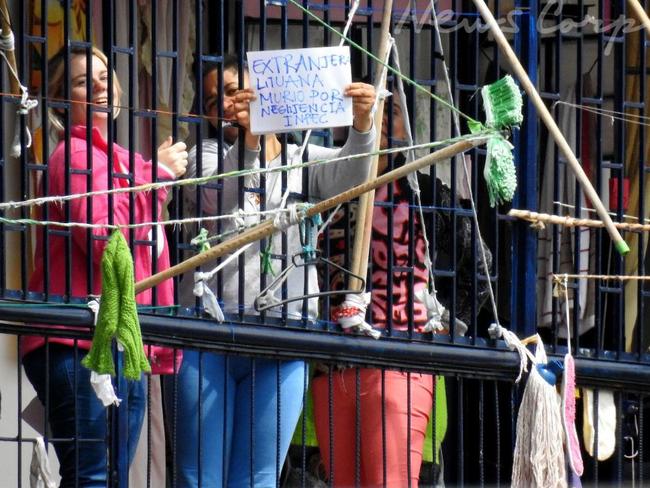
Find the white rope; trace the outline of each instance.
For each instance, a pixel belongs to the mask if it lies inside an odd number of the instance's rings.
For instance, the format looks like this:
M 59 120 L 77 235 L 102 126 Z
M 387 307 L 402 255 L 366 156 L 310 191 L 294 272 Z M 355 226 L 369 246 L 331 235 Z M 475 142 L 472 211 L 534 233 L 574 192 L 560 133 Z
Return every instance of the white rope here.
M 610 119 L 612 126 L 615 120 L 624 121 L 622 122 L 644 126 L 650 126 L 650 124 L 641 122 L 641 120 L 649 120 L 650 117 L 632 114 L 624 112 L 612 111 L 604 109 L 599 109 L 589 106 L 576 104 L 559 100 L 553 103 L 552 108 L 553 108 L 557 105 L 565 105 L 569 107 L 584 111 L 605 117 Z
M 323 164 L 331 164 L 343 161 L 350 161 L 375 155 L 399 153 L 407 149 L 424 149 L 457 142 L 456 138 L 440 142 L 432 142 L 419 144 L 409 148 L 394 148 L 385 150 L 341 156 L 329 159 L 313 160 L 292 167 L 282 166 L 270 168 L 259 168 L 241 171 L 225 173 L 210 176 L 158 182 L 129 187 L 117 188 L 75 194 L 41 197 L 19 201 L 0 202 L 0 210 L 33 206 L 38 206 L 48 203 L 61 203 L 77 199 L 125 193 L 145 192 L 153 190 L 206 183 L 219 179 L 236 178 L 253 174 L 265 174 L 292 170 L 299 168 L 305 168 Z M 476 134 L 469 137 L 463 137 L 462 140 L 471 141 L 485 138 L 485 134 Z
M 237 258 L 250 247 L 254 243 L 250 243 L 242 247 L 225 259 L 211 271 L 207 272 L 194 272 L 194 283 L 193 292 L 194 296 L 203 299 L 203 305 L 207 313 L 221 323 L 225 320 L 223 312 L 214 293 L 209 286 L 209 282 L 214 276 L 218 272 L 231 262 Z
M 575 210 L 576 206 L 558 201 L 553 201 L 553 204 L 558 206 Z M 578 208 L 584 212 L 595 214 L 597 214 L 596 210 L 592 208 L 582 207 L 582 206 Z M 640 220 L 637 216 L 622 214 L 622 218 L 635 221 L 639 221 Z M 608 214 L 612 217 L 618 218 L 618 213 L 609 211 Z M 643 219 L 643 223 L 650 224 L 650 219 Z
M 5 51 L 14 51 L 15 47 L 15 41 L 14 36 L 12 30 L 5 34 L 1 28 L 0 30 L 0 50 Z
M 290 227 L 299 223 L 304 217 L 304 209 L 306 208 L 304 204 L 294 204 L 287 207 L 288 212 L 282 212 L 277 214 L 274 219 L 273 223 L 275 228 L 283 232 L 284 232 Z
M 416 294 L 416 300 L 423 304 L 427 311 L 428 320 L 423 330 L 425 332 L 435 332 L 445 330 L 442 320 L 445 308 L 437 298 L 437 293 L 433 271 L 433 264 L 431 261 L 430 246 L 421 199 L 421 192 L 418 179 L 416 173 L 409 173 L 407 180 L 415 196 L 422 231 L 422 235 L 425 245 L 425 257 L 424 264 L 428 274 L 431 293 L 427 293 L 426 288 Z M 397 88 L 400 100 L 407 140 L 409 146 L 413 146 L 414 142 L 411 127 L 407 102 L 402 79 L 397 76 Z M 401 72 L 398 50 L 393 38 L 391 36 L 391 43 L 395 64 L 397 71 Z M 414 152 L 411 150 L 406 151 L 407 162 L 414 160 Z
M 445 330 L 442 319 L 446 309 L 437 299 L 436 294 L 434 289 L 433 293 L 428 293 L 426 287 L 414 293 L 415 300 L 423 305 L 427 312 L 427 322 L 421 331 L 434 333 L 441 332 Z
M 534 365 L 537 362 L 535 358 L 532 354 L 520 340 L 515 333 L 496 323 L 492 323 L 488 329 L 488 333 L 492 339 L 498 340 L 498 339 L 502 338 L 509 349 L 518 352 L 520 359 L 519 373 L 515 381 L 515 384 L 519 382 L 524 372 L 528 371 L 527 360 L 529 358 Z
M 471 186 L 471 179 L 465 156 L 462 158 L 463 167 L 467 184 L 467 190 L 471 206 L 472 216 L 476 230 L 480 252 L 486 278 L 490 300 L 496 325 L 500 326 L 497 306 L 490 278 L 490 272 L 488 267 L 484 241 L 480 229 L 473 193 Z M 451 86 L 447 67 L 441 40 L 439 25 L 435 8 L 434 1 L 431 0 L 431 5 L 432 17 L 434 24 L 434 30 L 437 36 L 437 41 L 443 54 L 442 59 L 443 70 L 448 90 L 449 101 L 452 105 L 454 101 L 451 91 Z M 453 111 L 455 118 L 456 133 L 461 134 L 460 129 L 457 112 Z
M 10 156 L 15 157 L 20 157 L 21 153 L 20 132 L 21 122 L 20 115 L 25 115 L 39 104 L 36 99 L 28 99 L 29 95 L 27 87 L 23 85 L 13 65 L 9 61 L 5 53 L 14 50 L 15 44 L 13 32 L 10 31 L 6 34 L 0 29 L 0 55 L 5 61 L 11 74 L 19 86 L 21 93 L 21 97 L 18 108 L 16 112 L 17 115 L 15 123 L 14 137 L 10 147 Z M 26 141 L 25 146 L 27 148 L 31 147 L 32 141 L 32 137 L 28 127 L 26 125 L 25 130 Z
M 336 215 L 339 211 L 343 204 L 338 204 L 335 208 L 329 215 L 328 217 L 318 229 L 316 233 L 316 237 L 318 238 L 324 231 L 329 225 L 335 217 Z
M 365 293 L 351 294 L 346 294 L 344 302 L 338 308 L 339 311 L 347 311 L 348 313 L 339 316 L 337 321 L 343 330 L 349 330 L 369 336 L 378 340 L 381 336 L 381 332 L 372 328 L 372 326 L 365 321 L 366 311 L 371 302 L 371 292 Z
M 256 217 L 270 215 L 274 216 L 281 213 L 289 213 L 288 209 L 276 209 L 256 212 L 249 212 L 239 211 L 235 213 L 227 215 L 196 217 L 192 217 L 180 219 L 165 220 L 161 221 L 119 225 L 113 224 L 95 224 L 79 222 L 71 222 L 49 221 L 29 219 L 13 219 L 0 217 L 0 223 L 19 225 L 27 225 L 56 226 L 66 228 L 101 229 L 110 229 L 114 230 L 125 229 L 134 229 L 146 227 L 161 226 L 178 226 L 182 225 L 229 219 L 234 221 L 236 229 L 232 230 L 235 232 L 249 227 L 243 219 L 246 217 Z
M 278 306 L 282 304 L 282 300 L 276 296 L 276 292 L 284 283 L 287 279 L 290 271 L 295 267 L 293 263 L 291 264 L 282 270 L 282 271 L 270 286 L 266 289 L 264 293 L 259 294 L 255 299 L 256 305 L 259 309 L 266 309 Z
M 20 157 L 21 153 L 20 133 L 21 121 L 20 115 L 25 115 L 39 104 L 36 99 L 29 99 L 29 93 L 27 87 L 22 84 L 14 68 L 6 56 L 4 51 L 9 51 L 13 50 L 14 39 L 13 38 L 13 33 L 10 32 L 8 36 L 0 35 L 0 55 L 5 60 L 10 72 L 17 82 L 21 92 L 21 96 L 18 108 L 16 112 L 17 115 L 15 123 L 14 137 L 11 144 L 9 154 L 13 157 Z M 28 127 L 25 125 L 25 135 L 26 139 L 25 146 L 27 148 L 31 147 L 32 141 L 32 137 Z M 10 48 L 5 47 L 10 45 Z

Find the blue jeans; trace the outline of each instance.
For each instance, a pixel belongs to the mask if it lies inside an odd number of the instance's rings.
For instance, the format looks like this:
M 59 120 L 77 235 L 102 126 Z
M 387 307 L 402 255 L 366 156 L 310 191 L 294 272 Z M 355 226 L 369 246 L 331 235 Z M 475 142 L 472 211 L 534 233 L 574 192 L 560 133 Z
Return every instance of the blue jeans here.
M 49 344 L 49 360 L 46 365 L 46 348 L 42 347 L 24 356 L 22 361 L 27 376 L 36 391 L 38 398 L 45 407 L 53 445 L 60 464 L 61 487 L 106 487 L 108 470 L 107 455 L 107 410 L 97 398 L 90 384 L 90 371 L 81 365 L 81 360 L 88 351 L 78 350 L 76 356 L 74 348 L 65 345 Z M 120 380 L 125 389 L 117 390 L 118 397 L 122 399 L 119 412 L 128 414 L 128 438 L 125 442 L 129 466 L 134 456 L 143 420 L 146 401 L 143 381 L 132 381 Z M 45 377 L 48 369 L 50 377 Z
M 186 350 L 175 386 L 173 377 L 166 378 L 166 403 L 176 458 L 176 479 L 178 487 L 186 488 L 203 487 L 207 488 L 260 486 L 273 487 L 277 485 L 280 471 L 286 457 L 292 436 L 301 412 L 308 369 L 303 361 L 282 362 L 273 360 L 255 359 Z M 201 393 L 199 399 L 199 381 L 201 377 Z

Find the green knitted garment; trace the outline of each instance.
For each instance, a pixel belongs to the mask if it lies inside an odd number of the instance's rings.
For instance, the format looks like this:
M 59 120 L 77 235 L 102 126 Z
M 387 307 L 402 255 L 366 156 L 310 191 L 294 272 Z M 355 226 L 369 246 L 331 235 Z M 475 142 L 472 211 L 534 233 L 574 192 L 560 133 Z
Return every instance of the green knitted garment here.
M 124 349 L 124 378 L 138 380 L 143 372 L 150 372 L 151 368 L 144 352 L 135 298 L 133 264 L 131 253 L 124 237 L 120 231 L 115 231 L 112 235 L 102 257 L 102 293 L 98 315 L 91 348 L 88 354 L 81 362 L 84 366 L 100 374 L 115 374 L 112 350 L 112 341 L 114 336 Z

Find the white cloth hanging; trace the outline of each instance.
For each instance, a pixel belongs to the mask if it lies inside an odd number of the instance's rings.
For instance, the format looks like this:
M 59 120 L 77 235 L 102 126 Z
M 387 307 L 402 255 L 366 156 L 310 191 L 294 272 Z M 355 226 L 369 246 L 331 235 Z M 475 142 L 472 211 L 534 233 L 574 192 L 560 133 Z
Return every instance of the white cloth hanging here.
M 586 228 L 560 228 L 559 272 L 586 274 L 595 267 L 594 230 Z M 553 283 L 551 277 L 554 272 L 553 265 L 553 226 L 547 226 L 538 233 L 537 271 L 538 275 L 537 288 L 538 305 L 537 310 L 537 327 L 550 327 L 553 322 Z M 595 282 L 591 280 L 578 280 L 577 298 L 579 334 L 583 333 L 594 327 L 595 313 L 593 296 Z M 554 173 L 555 145 L 550 137 L 547 146 L 541 190 L 539 211 L 554 214 Z M 579 142 L 576 138 L 577 111 L 573 108 L 562 105 L 558 108 L 560 129 L 575 152 Z M 559 185 L 557 197 L 559 201 L 574 205 L 576 194 L 576 179 L 572 170 L 565 164 L 560 164 Z M 577 239 L 580 255 L 580 270 L 574 270 L 574 246 Z M 575 102 L 575 87 L 573 87 L 560 99 Z M 556 325 L 562 322 L 560 307 L 556 311 Z M 580 212 L 579 218 L 589 218 L 589 213 L 585 210 Z M 562 327 L 558 331 L 559 337 L 566 337 L 566 331 Z M 583 196 L 579 206 L 584 208 L 588 205 Z M 574 305 L 575 293 L 569 303 L 571 309 Z M 576 232 L 580 233 L 576 240 Z M 581 161 L 584 167 L 585 162 Z

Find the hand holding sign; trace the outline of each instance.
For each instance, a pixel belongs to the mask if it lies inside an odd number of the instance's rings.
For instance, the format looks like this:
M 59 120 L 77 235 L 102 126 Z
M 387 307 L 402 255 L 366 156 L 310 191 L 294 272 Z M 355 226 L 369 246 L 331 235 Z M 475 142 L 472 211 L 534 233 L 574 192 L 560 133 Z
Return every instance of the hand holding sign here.
M 232 98 L 236 121 L 238 124 L 246 129 L 250 129 L 250 103 L 256 99 L 254 91 L 250 88 L 244 88 L 236 92 Z
M 251 133 L 256 134 L 277 133 L 305 129 L 347 126 L 352 124 L 352 100 L 344 95 L 346 87 L 351 83 L 350 56 L 348 47 L 327 47 L 300 49 L 251 52 L 247 53 L 251 86 L 257 95 L 257 99 L 251 102 Z
M 374 86 L 365 83 L 358 82 L 349 84 L 345 89 L 344 96 L 353 98 L 353 111 L 354 121 L 353 125 L 356 130 L 360 132 L 366 132 L 371 129 L 373 121 L 372 118 L 372 109 L 375 102 L 375 91 Z

